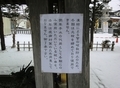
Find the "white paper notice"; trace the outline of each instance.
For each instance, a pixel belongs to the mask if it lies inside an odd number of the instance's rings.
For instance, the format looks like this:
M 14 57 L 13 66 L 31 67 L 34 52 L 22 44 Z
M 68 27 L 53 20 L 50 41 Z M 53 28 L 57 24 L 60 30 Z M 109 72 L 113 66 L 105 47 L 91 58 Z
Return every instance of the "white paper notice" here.
M 40 20 L 41 42 L 41 66 L 42 72 L 59 73 L 81 73 L 82 71 L 82 48 L 83 26 L 83 14 L 41 14 L 40 16 Z

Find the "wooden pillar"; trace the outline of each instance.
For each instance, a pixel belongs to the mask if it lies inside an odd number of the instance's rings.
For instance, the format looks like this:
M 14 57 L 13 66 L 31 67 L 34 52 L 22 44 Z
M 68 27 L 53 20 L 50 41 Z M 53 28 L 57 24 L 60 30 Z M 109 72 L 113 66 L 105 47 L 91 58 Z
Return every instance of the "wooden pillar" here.
M 64 13 L 65 9 L 64 8 L 64 0 L 58 0 L 58 6 L 59 10 L 58 8 L 59 12 L 60 13 Z
M 41 32 L 40 34 L 40 14 L 47 14 L 48 12 L 48 0 L 27 0 L 28 6 L 30 11 L 30 15 L 31 29 L 32 36 L 33 52 L 34 64 L 35 70 L 35 74 L 36 88 L 53 88 L 53 77 L 51 73 L 42 73 L 41 70 L 41 53 L 40 48 L 41 50 L 40 36 Z
M 82 73 L 76 74 L 68 74 L 68 88 L 90 88 L 90 80 L 89 76 L 90 78 L 89 63 L 90 63 L 89 60 L 89 0 L 65 0 L 65 13 L 83 13 L 84 20 L 83 23 L 83 51 L 82 55 L 83 53 L 82 58 Z
M 48 8 L 49 6 L 48 10 L 49 8 L 49 13 L 53 13 L 53 0 L 48 0 Z
M 4 32 L 3 25 L 2 12 L 0 7 L 0 32 L 1 44 L 1 50 L 5 50 L 6 49 L 5 45 Z M 0 6 L 1 8 L 1 4 Z

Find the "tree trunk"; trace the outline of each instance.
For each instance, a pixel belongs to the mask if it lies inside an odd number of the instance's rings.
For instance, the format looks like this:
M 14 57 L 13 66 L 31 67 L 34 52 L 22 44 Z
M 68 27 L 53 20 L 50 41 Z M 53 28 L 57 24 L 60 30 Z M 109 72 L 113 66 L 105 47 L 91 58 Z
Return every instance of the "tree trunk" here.
M 48 0 L 27 0 L 28 6 L 30 11 L 30 15 L 31 29 L 32 36 L 33 52 L 34 63 L 35 69 L 35 74 L 36 88 L 53 88 L 53 77 L 51 73 L 42 73 L 41 70 L 41 50 L 40 52 L 41 48 L 41 45 L 40 38 L 41 40 L 40 36 L 41 32 L 40 34 L 40 14 L 44 14 L 48 13 Z
M 68 88 L 90 88 L 90 76 L 89 72 L 90 74 L 89 68 L 90 70 L 89 66 L 89 62 L 90 64 L 89 59 L 89 0 L 65 0 L 65 13 L 83 13 L 83 18 L 84 16 L 83 23 L 83 50 L 82 55 L 83 53 L 82 58 L 82 73 L 78 74 L 68 74 Z
M 94 0 L 94 4 L 92 16 L 92 20 L 91 31 L 90 41 L 91 49 L 93 48 L 93 38 L 95 27 L 94 29 L 95 23 L 95 12 L 96 0 Z
M 13 18 L 14 26 L 14 30 L 12 38 L 13 39 L 12 43 L 13 43 L 11 48 L 15 48 L 16 46 L 16 34 L 17 30 L 16 29 L 17 25 L 16 18 L 17 17 Z
M 5 44 L 4 33 L 3 29 L 4 31 L 3 26 L 3 22 L 1 9 L 0 7 L 0 32 L 1 44 L 1 50 L 5 50 L 6 49 Z M 0 6 L 1 6 L 1 5 L 0 4 Z

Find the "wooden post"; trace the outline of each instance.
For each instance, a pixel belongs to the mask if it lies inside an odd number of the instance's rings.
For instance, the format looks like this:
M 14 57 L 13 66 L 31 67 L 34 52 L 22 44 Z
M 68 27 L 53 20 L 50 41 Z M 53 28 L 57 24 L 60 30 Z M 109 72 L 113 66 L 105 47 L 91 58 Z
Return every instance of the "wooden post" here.
M 90 48 L 92 52 L 93 49 L 93 42 L 90 42 Z
M 28 40 L 28 51 L 30 51 L 30 42 Z
M 104 44 L 102 44 L 102 52 L 104 48 Z
M 41 45 L 40 38 L 41 40 L 40 36 L 41 32 L 40 34 L 40 14 L 47 14 L 48 12 L 48 0 L 27 0 L 28 8 L 29 6 L 30 15 L 31 31 L 32 36 L 33 52 L 34 63 L 35 71 L 35 76 L 36 88 L 53 88 L 53 78 L 52 73 L 42 73 L 41 70 L 41 53 L 40 48 L 41 50 Z
M 106 51 L 108 51 L 109 47 L 109 45 L 107 43 L 106 46 L 107 44 Z
M 101 44 L 102 47 L 101 48 L 103 52 L 104 46 L 103 40 Z
M 83 53 L 82 58 L 82 73 L 76 74 L 68 74 L 68 88 L 89 88 L 90 86 L 90 80 L 89 76 L 90 78 L 89 63 L 90 63 L 89 60 L 89 0 L 65 0 L 65 13 L 83 13 L 84 18 L 83 25 L 84 23 L 83 28 L 83 51 L 82 55 Z
M 20 51 L 19 41 L 17 41 L 17 50 Z
M 114 46 L 115 44 L 113 40 L 112 44 L 111 49 L 112 52 L 114 50 Z
M 98 43 L 97 41 L 96 48 L 96 52 L 98 48 Z
M 23 47 L 24 52 L 25 50 L 25 42 L 24 40 Z

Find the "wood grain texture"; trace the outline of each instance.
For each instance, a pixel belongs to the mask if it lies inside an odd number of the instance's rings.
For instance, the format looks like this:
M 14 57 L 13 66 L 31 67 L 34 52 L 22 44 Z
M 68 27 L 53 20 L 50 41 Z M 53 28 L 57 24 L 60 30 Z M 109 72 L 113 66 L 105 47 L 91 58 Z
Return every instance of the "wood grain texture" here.
M 84 23 L 83 28 L 83 45 L 82 60 L 82 73 L 80 74 L 68 74 L 68 88 L 90 88 L 90 80 L 89 82 L 90 78 L 90 73 L 89 69 L 90 65 L 89 62 L 90 64 L 89 59 L 89 0 L 65 0 L 65 13 L 83 13 L 84 18 L 84 22 L 82 23 Z
M 30 10 L 30 16 L 31 28 L 32 36 L 33 52 L 34 63 L 35 69 L 35 76 L 36 84 L 36 88 L 53 88 L 53 77 L 51 73 L 42 73 L 41 70 L 41 53 L 40 49 L 41 50 L 40 35 L 41 34 L 40 31 L 40 14 L 44 14 L 48 13 L 48 3 L 47 1 L 49 0 L 27 0 L 27 3 Z

